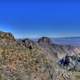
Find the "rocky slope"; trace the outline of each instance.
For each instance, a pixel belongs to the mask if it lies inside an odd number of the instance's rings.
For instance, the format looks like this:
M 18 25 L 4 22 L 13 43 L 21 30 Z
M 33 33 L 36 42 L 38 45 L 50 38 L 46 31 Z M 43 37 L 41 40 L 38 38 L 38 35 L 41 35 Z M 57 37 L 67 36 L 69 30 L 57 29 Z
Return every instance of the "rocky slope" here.
M 60 63 L 59 65 L 59 61 L 65 57 L 67 55 L 71 56 L 76 55 L 78 55 L 80 53 L 80 49 L 79 48 L 71 47 L 73 46 L 63 45 L 59 45 L 53 44 L 49 38 L 45 37 L 40 38 L 37 42 L 31 41 L 33 40 L 26 39 L 22 39 L 16 40 L 12 34 L 11 33 L 1 32 L 0 33 L 0 80 L 79 80 L 80 78 L 79 71 L 70 71 L 60 66 L 64 64 L 62 63 L 63 64 Z
M 50 59 L 54 60 L 53 61 L 54 63 L 54 61 L 59 65 L 57 69 L 54 70 L 58 70 L 56 72 L 58 71 L 57 75 L 59 72 L 60 75 L 62 74 L 60 73 L 64 73 L 62 75 L 68 76 L 68 74 L 65 75 L 65 73 L 68 73 L 64 71 L 68 71 L 71 76 L 72 73 L 73 76 L 69 79 L 67 80 L 71 80 L 70 79 L 74 80 L 78 80 L 79 79 L 80 80 L 80 76 L 79 78 L 80 74 L 79 76 L 80 72 L 79 74 L 80 70 L 80 47 L 77 47 L 69 45 L 63 45 L 55 44 L 52 42 L 51 41 L 48 37 L 43 37 L 39 39 L 38 42 L 38 44 L 47 52 L 45 54 L 49 55 L 48 54 L 50 55 Z M 77 74 L 78 71 L 78 78 L 77 75 L 75 76 L 74 74 Z M 65 79 L 61 79 L 61 80 L 66 80 L 68 79 L 63 78 Z M 60 77 L 59 76 L 59 74 L 58 77 L 61 78 L 61 75 Z

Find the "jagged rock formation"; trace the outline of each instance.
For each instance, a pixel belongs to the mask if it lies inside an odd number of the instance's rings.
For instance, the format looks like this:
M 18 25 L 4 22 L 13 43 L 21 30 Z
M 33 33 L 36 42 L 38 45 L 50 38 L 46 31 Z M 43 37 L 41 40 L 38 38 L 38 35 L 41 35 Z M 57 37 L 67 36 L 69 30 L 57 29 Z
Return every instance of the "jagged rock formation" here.
M 76 71 L 80 71 L 80 55 L 76 55 L 70 56 L 66 55 L 66 56 L 62 58 L 59 62 L 59 65 L 63 68 L 69 70 Z
M 50 39 L 46 37 L 43 37 L 38 40 L 38 42 L 35 42 L 31 40 L 27 39 L 16 40 L 12 34 L 10 33 L 1 32 L 0 35 L 0 41 L 3 41 L 0 44 L 0 80 L 79 80 L 73 77 L 75 77 L 75 73 L 74 76 L 73 75 L 72 77 L 73 73 L 61 68 L 58 64 L 57 62 L 59 59 L 59 55 L 61 55 L 62 53 L 63 56 L 72 51 L 73 52 L 75 53 L 73 54 L 78 54 L 79 50 L 79 48 L 75 48 L 70 46 L 66 46 L 53 44 L 52 43 Z M 77 50 L 74 50 L 75 49 Z
M 32 49 L 36 46 L 35 45 L 34 41 L 33 41 L 29 39 L 21 39 L 17 40 L 17 42 L 18 44 L 27 48 Z

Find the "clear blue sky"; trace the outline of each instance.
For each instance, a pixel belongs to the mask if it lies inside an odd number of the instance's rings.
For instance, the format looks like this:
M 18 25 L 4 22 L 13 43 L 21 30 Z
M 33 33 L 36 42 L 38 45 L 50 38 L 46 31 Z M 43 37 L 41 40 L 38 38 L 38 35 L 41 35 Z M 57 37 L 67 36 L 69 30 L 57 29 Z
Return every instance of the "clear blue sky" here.
M 80 36 L 80 1 L 74 0 L 76 1 L 72 0 L 66 0 L 68 1 L 63 0 L 59 1 L 59 0 L 52 1 L 44 0 L 36 1 L 38 0 L 32 1 L 23 1 L 25 0 L 19 1 L 16 0 L 12 1 L 13 0 L 9 1 L 3 0 L 3 2 L 0 1 L 0 30 L 3 31 L 12 32 L 15 36 L 15 37 L 19 38 L 20 37 L 36 37 L 45 36 L 58 37 L 75 36 Z

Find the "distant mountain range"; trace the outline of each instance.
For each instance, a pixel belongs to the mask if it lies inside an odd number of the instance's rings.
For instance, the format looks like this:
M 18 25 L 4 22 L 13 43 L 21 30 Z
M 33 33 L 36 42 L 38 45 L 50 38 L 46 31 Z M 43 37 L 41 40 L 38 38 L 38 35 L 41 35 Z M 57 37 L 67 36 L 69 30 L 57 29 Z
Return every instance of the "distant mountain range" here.
M 51 41 L 57 44 L 64 44 L 76 46 L 80 46 L 80 37 L 66 37 L 62 38 L 54 38 L 50 39 L 53 40 Z

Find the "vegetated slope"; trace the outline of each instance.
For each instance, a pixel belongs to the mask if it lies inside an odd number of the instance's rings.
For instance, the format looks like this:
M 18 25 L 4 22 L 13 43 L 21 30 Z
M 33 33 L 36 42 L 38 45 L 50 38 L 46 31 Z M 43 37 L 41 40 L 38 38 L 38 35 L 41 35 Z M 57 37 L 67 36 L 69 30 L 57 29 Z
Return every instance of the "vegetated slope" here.
M 63 51 L 63 54 L 67 54 L 66 53 L 61 46 L 55 45 L 55 48 L 50 41 L 45 41 L 48 39 L 46 39 L 43 44 L 43 40 L 41 44 L 41 41 L 42 39 L 39 40 L 38 43 L 28 39 L 24 39 L 16 40 L 12 34 L 11 33 L 1 32 L 0 35 L 0 80 L 74 80 L 72 79 L 77 80 L 73 77 L 76 77 L 71 75 L 73 75 L 73 73 L 59 67 L 57 62 L 59 59 L 59 54 L 62 54 Z M 61 50 L 62 52 L 58 51 Z M 58 50 L 55 49 L 58 48 Z M 64 48 L 67 50 L 65 47 Z

